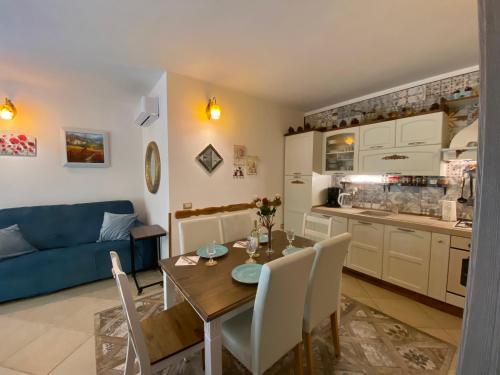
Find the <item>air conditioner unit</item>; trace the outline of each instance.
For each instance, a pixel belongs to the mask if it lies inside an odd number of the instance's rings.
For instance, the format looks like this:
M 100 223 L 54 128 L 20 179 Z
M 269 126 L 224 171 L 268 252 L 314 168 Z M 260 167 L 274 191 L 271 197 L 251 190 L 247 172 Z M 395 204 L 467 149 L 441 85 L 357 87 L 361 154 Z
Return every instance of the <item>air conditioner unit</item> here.
M 159 97 L 147 97 L 143 96 L 141 99 L 140 104 L 135 117 L 135 122 L 139 127 L 143 127 L 151 125 L 155 121 L 159 118 Z

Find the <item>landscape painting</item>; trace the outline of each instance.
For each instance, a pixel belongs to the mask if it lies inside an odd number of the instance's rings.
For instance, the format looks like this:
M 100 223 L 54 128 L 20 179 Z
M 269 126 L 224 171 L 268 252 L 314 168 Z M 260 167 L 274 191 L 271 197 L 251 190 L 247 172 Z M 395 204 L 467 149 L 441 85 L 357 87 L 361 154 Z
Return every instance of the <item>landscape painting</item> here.
M 62 138 L 64 149 L 63 159 L 65 166 L 78 167 L 109 167 L 109 157 L 108 134 L 109 133 L 100 131 L 79 129 L 63 129 L 62 134 Z

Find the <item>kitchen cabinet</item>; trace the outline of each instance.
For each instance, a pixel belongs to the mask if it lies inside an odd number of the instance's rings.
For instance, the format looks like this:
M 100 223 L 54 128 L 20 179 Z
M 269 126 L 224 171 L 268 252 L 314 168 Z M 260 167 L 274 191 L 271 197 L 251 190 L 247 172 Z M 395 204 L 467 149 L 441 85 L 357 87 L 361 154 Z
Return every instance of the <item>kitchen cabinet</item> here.
M 359 156 L 359 173 L 364 174 L 376 174 L 389 173 L 408 175 L 425 175 L 438 176 L 444 174 L 441 158 L 441 145 L 431 145 L 429 146 L 423 146 L 399 148 L 383 149 L 364 151 L 360 151 Z
M 434 113 L 417 116 L 409 117 L 396 120 L 396 147 L 416 146 L 427 145 L 439 145 L 445 148 L 445 144 L 448 140 L 447 133 L 448 135 L 447 116 L 443 111 Z
M 348 227 L 352 237 L 351 244 L 348 255 L 347 263 L 347 267 L 352 269 L 369 275 L 381 279 L 382 273 L 383 245 L 384 225 L 365 221 L 350 219 Z
M 450 240 L 450 236 L 436 233 L 432 233 L 431 238 L 431 251 L 430 258 L 429 277 L 428 296 L 444 302 L 446 301 L 447 278 L 448 270 Z
M 428 290 L 428 285 L 431 239 L 431 234 L 427 232 L 400 227 L 386 225 L 384 234 L 383 267 L 382 279 L 386 281 L 416 292 L 423 294 L 427 294 Z
M 359 141 L 359 151 L 368 150 L 373 150 L 389 148 L 395 148 L 396 125 L 396 121 L 385 121 L 377 124 L 361 126 L 360 128 Z
M 332 220 L 331 236 L 333 237 L 337 236 L 346 232 L 348 232 L 348 219 L 344 217 L 335 216 L 331 216 Z
M 356 173 L 358 169 L 358 156 L 359 146 L 358 142 L 359 132 L 359 127 L 331 131 L 324 133 L 323 153 L 322 158 L 323 174 L 343 174 Z
M 309 132 L 291 135 L 285 137 L 285 175 L 311 175 L 312 172 L 321 173 L 321 153 L 322 149 L 323 133 L 315 131 L 311 131 Z

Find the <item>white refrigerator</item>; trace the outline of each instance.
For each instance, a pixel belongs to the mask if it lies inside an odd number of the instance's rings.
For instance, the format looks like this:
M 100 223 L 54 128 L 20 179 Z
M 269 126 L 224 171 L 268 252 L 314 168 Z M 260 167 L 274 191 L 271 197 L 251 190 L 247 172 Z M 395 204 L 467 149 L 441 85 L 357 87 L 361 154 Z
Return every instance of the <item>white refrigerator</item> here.
M 331 183 L 331 176 L 318 174 L 317 172 L 321 171 L 321 150 L 323 142 L 323 133 L 312 131 L 310 132 L 287 136 L 285 138 L 285 161 L 284 184 L 284 229 L 292 229 L 299 235 L 302 231 L 302 224 L 304 213 L 309 212 L 313 206 L 325 204 L 327 200 L 327 189 Z

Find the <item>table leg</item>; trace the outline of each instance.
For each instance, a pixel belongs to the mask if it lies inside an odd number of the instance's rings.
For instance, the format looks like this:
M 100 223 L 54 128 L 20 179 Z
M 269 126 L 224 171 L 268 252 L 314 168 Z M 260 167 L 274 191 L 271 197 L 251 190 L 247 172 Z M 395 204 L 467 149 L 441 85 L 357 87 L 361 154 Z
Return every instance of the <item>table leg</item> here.
M 220 319 L 216 319 L 209 322 L 204 322 L 204 330 L 205 336 L 204 340 L 205 350 L 205 375 L 222 375 L 222 348 L 221 325 L 222 323 Z
M 168 277 L 166 273 L 166 272 L 163 271 L 163 283 L 164 305 L 164 310 L 165 310 L 175 305 L 176 301 L 176 294 L 175 287 Z
M 137 281 L 135 265 L 135 240 L 130 235 L 130 243 L 131 263 L 131 273 L 137 289 L 139 296 L 142 292 L 142 288 L 139 285 L 138 281 Z

